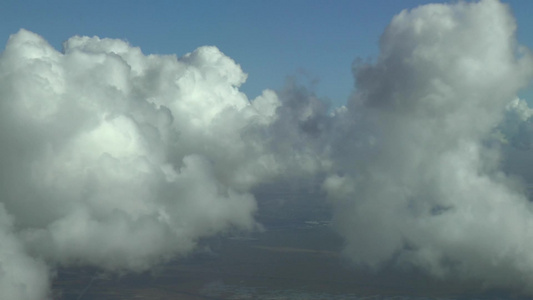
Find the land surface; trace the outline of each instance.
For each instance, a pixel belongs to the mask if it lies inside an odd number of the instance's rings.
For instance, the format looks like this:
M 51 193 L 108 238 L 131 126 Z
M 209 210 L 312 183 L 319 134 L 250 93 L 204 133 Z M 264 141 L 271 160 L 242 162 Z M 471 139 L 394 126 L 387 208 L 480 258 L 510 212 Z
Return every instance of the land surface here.
M 401 298 L 420 299 L 424 298 L 441 299 L 492 299 L 507 298 L 511 295 L 503 293 L 497 294 L 492 291 L 472 290 L 471 285 L 433 280 L 424 275 L 406 271 L 390 270 L 379 273 L 362 270 L 350 265 L 341 255 L 342 242 L 331 230 L 328 224 L 311 222 L 287 227 L 270 228 L 263 232 L 245 236 L 228 236 L 211 239 L 203 250 L 190 257 L 176 260 L 159 267 L 149 273 L 121 275 L 104 273 L 100 270 L 88 268 L 78 268 L 60 269 L 54 282 L 55 299 L 67 300 L 170 299 L 194 300 L 199 299 L 360 299 L 367 298 L 384 299 Z
M 482 285 L 472 282 L 439 281 L 412 270 L 399 270 L 395 268 L 386 268 L 378 273 L 351 265 L 342 255 L 343 241 L 331 228 L 329 211 L 323 201 L 314 201 L 310 194 L 315 192 L 299 191 L 296 197 L 294 193 L 262 194 L 259 190 L 261 214 L 256 217 L 265 227 L 264 231 L 247 234 L 234 233 L 215 237 L 202 241 L 197 252 L 191 256 L 174 260 L 145 273 L 123 275 L 106 273 L 101 270 L 92 268 L 68 268 L 58 269 L 53 285 L 54 300 L 60 300 L 177 299 L 189 300 L 212 299 L 266 299 L 270 300 L 291 299 L 443 299 L 528 299 L 505 291 L 483 290 Z

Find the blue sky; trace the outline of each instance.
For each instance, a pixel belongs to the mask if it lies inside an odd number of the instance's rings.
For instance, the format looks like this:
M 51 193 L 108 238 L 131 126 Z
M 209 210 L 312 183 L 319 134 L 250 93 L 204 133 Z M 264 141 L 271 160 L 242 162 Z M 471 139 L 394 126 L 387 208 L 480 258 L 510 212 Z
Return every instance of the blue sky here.
M 379 37 L 393 15 L 406 8 L 412 8 L 426 3 L 447 1 L 407 0 L 402 1 L 386 0 L 364 1 L 360 0 L 326 1 L 306 0 L 272 1 L 57 1 L 23 1 L 5 0 L 0 3 L 0 38 L 4 45 L 10 35 L 23 28 L 39 34 L 60 50 L 62 41 L 74 35 L 83 35 L 127 39 L 132 45 L 141 47 L 144 53 L 169 54 L 183 55 L 203 45 L 214 45 L 238 62 L 249 76 L 247 82 L 240 88 L 252 99 L 265 88 L 280 89 L 288 76 L 296 76 L 299 82 L 312 88 L 319 96 L 329 98 L 334 105 L 342 104 L 353 90 L 353 78 L 351 74 L 351 65 L 355 58 L 367 59 L 377 56 Z M 533 48 L 533 38 L 526 30 L 532 27 L 533 0 L 508 0 L 517 18 L 519 39 L 521 43 Z M 527 97 L 533 93 L 528 92 L 523 95 Z

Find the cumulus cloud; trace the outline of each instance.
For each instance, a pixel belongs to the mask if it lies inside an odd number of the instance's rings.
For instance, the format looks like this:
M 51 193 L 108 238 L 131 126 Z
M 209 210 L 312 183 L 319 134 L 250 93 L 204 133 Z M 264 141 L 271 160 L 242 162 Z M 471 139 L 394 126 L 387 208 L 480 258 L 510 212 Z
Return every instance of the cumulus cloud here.
M 8 215 L 3 206 L 0 205 L 0 239 L 2 242 L 0 249 L 0 296 L 4 299 L 42 299 L 48 292 L 48 271 L 45 264 L 41 260 L 29 256 L 20 241 L 13 232 L 13 218 Z
M 527 288 L 527 283 L 533 279 L 533 217 L 524 179 L 512 174 L 508 149 L 528 149 L 532 110 L 515 94 L 531 80 L 533 67 L 532 55 L 515 42 L 515 22 L 507 7 L 496 0 L 485 0 L 477 2 L 427 5 L 395 15 L 380 41 L 381 51 L 376 63 L 354 65 L 356 91 L 346 106 L 331 109 L 308 90 L 290 81 L 282 91 L 267 90 L 251 101 L 238 88 L 248 77 L 237 64 L 214 47 L 202 47 L 181 57 L 143 54 L 140 49 L 120 40 L 74 36 L 64 43 L 61 53 L 36 34 L 23 30 L 11 36 L 0 58 L 0 238 L 0 275 L 0 295 L 7 299 L 44 299 L 48 293 L 49 267 L 60 265 L 90 265 L 113 271 L 140 271 L 193 251 L 199 239 L 231 230 L 254 230 L 258 225 L 254 219 L 258 205 L 252 192 L 283 182 L 322 186 L 333 209 L 335 227 L 346 240 L 345 253 L 357 264 L 377 268 L 394 265 L 418 268 L 440 278 L 452 277 L 478 280 L 490 286 Z
M 237 89 L 247 77 L 237 64 L 214 47 L 203 47 L 182 57 L 148 55 L 120 40 L 74 37 L 65 42 L 63 52 L 56 51 L 41 37 L 24 29 L 10 37 L 0 60 L 0 139 L 1 167 L 0 196 L 3 206 L 0 230 L 2 236 L 0 268 L 10 276 L 0 276 L 0 285 L 9 299 L 41 299 L 46 292 L 47 272 L 43 261 L 53 265 L 94 265 L 105 269 L 141 271 L 176 256 L 188 254 L 200 238 L 229 230 L 253 230 L 257 225 L 253 217 L 256 210 L 255 198 L 248 191 L 253 184 L 276 173 L 279 169 L 252 132 L 273 123 L 279 100 L 274 92 L 266 91 L 252 103 Z
M 472 3 L 461 2 L 452 5 L 433 4 L 402 12 L 393 18 L 380 40 L 381 54 L 375 63 L 355 65 L 357 91 L 345 114 L 359 121 L 355 124 L 367 132 L 359 136 L 360 146 L 351 148 L 352 154 L 337 162 L 343 175 L 332 175 L 323 183 L 336 209 L 335 225 L 347 240 L 346 252 L 356 263 L 378 268 L 389 263 L 420 268 L 436 276 L 475 279 L 491 286 L 519 286 L 525 288 L 533 278 L 532 235 L 533 229 L 532 206 L 525 193 L 522 181 L 501 171 L 501 156 L 498 148 L 486 143 L 502 120 L 508 103 L 531 78 L 532 62 L 530 54 L 518 46 L 514 34 L 516 26 L 508 8 L 497 1 L 486 0 Z M 524 119 L 531 114 L 520 101 L 511 105 Z
M 498 126 L 495 131 L 495 138 L 499 140 L 501 143 L 510 145 L 511 147 L 523 150 L 527 150 L 531 149 L 533 141 L 533 126 L 531 117 L 533 114 L 533 109 L 530 108 L 525 100 L 516 98 L 507 105 L 504 119 Z

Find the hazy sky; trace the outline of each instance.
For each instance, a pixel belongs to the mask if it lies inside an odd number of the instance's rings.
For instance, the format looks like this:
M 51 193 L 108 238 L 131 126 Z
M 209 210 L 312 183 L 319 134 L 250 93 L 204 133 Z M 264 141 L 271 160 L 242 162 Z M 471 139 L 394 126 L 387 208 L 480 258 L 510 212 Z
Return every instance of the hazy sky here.
M 0 3 L 0 40 L 4 43 L 10 35 L 22 28 L 38 33 L 60 50 L 62 42 L 74 35 L 83 35 L 125 39 L 135 46 L 140 47 L 145 54 L 175 54 L 181 56 L 203 45 L 216 45 L 220 50 L 240 64 L 249 77 L 241 89 L 251 98 L 255 98 L 265 88 L 278 89 L 282 87 L 287 76 L 298 76 L 303 84 L 312 85 L 315 80 L 320 81 L 314 88 L 319 96 L 328 98 L 337 105 L 345 102 L 353 87 L 353 78 L 349 65 L 357 58 L 377 57 L 379 37 L 392 16 L 404 9 L 413 8 L 422 4 L 445 1 L 415 0 L 372 0 L 317 1 L 313 0 L 273 1 L 59 1 L 25 1 L 7 0 Z M 517 19 L 519 41 L 533 48 L 533 37 L 523 29 L 532 27 L 533 2 L 525 0 L 508 0 L 503 2 L 510 3 Z

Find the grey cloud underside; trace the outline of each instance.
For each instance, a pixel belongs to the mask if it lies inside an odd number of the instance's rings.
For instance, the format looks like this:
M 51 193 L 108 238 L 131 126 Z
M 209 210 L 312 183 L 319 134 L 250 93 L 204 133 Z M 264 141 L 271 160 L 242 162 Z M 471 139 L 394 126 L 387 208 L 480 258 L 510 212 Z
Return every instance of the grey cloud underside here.
M 56 265 L 91 265 L 110 270 L 139 271 L 193 251 L 199 239 L 231 230 L 255 230 L 259 226 L 253 218 L 258 206 L 252 191 L 279 182 L 320 183 L 334 212 L 335 227 L 346 240 L 345 254 L 356 263 L 378 269 L 389 264 L 419 268 L 435 276 L 474 279 L 496 287 L 516 287 L 532 293 L 527 283 L 533 279 L 532 209 L 523 179 L 512 175 L 513 168 L 502 168 L 502 160 L 510 166 L 516 161 L 505 156 L 518 150 L 529 161 L 531 110 L 524 101 L 515 99 L 517 91 L 527 85 L 533 72 L 531 55 L 514 40 L 515 23 L 507 7 L 496 1 L 487 0 L 478 2 L 423 6 L 395 16 L 380 40 L 381 53 L 375 63 L 355 65 L 356 90 L 346 106 L 331 110 L 311 93 L 293 82 L 279 92 L 268 90 L 251 102 L 238 88 L 247 78 L 238 64 L 214 47 L 202 47 L 182 57 L 145 54 L 121 40 L 74 37 L 65 42 L 63 52 L 56 51 L 39 35 L 23 30 L 12 36 L 0 58 L 0 232 L 0 271 L 12 276 L 0 276 L 1 299 L 42 299 L 48 294 L 48 267 Z

